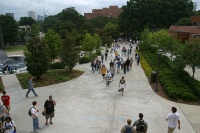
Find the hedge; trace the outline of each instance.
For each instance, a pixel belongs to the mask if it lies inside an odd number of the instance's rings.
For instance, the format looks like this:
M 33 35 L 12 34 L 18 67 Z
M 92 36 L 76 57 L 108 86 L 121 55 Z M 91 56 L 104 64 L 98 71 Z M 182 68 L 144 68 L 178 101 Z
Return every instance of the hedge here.
M 184 70 L 175 68 L 176 64 L 167 57 L 163 55 L 161 55 L 160 64 L 159 82 L 160 82 L 164 89 L 164 90 L 168 96 L 176 100 L 181 99 L 188 101 L 193 101 L 199 99 L 200 99 L 200 82 L 194 79 L 185 71 Z M 144 55 L 146 60 L 153 70 L 157 70 L 158 56 L 156 52 L 152 51 L 147 51 L 143 52 L 143 56 Z

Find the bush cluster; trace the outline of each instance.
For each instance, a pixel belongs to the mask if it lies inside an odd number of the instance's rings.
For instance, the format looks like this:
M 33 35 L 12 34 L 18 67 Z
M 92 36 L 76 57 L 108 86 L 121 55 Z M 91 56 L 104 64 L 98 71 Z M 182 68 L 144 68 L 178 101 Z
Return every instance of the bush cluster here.
M 173 66 L 175 66 L 175 62 L 172 61 L 167 57 L 163 55 L 160 60 L 159 82 L 160 82 L 168 96 L 176 100 L 181 99 L 188 101 L 193 101 L 199 99 L 200 99 L 200 90 L 199 85 L 200 87 L 200 82 L 194 79 L 185 71 L 177 68 Z M 152 68 L 153 70 L 157 70 L 158 56 L 156 52 L 150 51 L 146 51 L 144 52 L 143 53 L 148 63 Z
M 86 55 L 83 57 L 79 59 L 79 64 L 82 64 L 91 62 L 91 60 L 97 57 L 97 54 L 95 53 L 90 54 L 92 55 Z
M 64 69 L 65 67 L 63 63 L 61 62 L 57 62 L 53 63 L 49 65 L 50 69 Z

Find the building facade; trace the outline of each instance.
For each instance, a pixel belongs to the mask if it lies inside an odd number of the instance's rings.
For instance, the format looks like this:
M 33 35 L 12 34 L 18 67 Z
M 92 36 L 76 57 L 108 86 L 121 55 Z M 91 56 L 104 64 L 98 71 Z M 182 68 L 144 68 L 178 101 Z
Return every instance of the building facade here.
M 30 17 L 34 19 L 35 21 L 36 19 L 36 13 L 33 11 L 29 11 L 28 13 L 28 17 Z
M 118 6 L 109 6 L 109 8 L 96 9 L 92 9 L 92 13 L 84 13 L 84 15 L 87 19 L 91 19 L 96 17 L 99 16 L 115 17 L 116 17 L 122 12 L 122 8 L 118 8 Z
M 40 15 L 37 15 L 37 20 L 44 20 L 44 17 Z
M 6 16 L 12 16 L 10 17 L 14 18 L 14 13 L 5 13 Z

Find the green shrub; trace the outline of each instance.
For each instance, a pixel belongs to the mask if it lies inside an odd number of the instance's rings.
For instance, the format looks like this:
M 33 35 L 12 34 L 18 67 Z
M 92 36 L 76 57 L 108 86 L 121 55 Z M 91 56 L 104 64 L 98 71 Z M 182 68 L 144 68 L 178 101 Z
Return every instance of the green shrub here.
M 96 55 L 99 56 L 101 55 L 101 50 L 99 49 L 96 50 Z
M 64 67 L 63 63 L 59 62 L 54 62 L 56 63 L 53 63 L 49 65 L 50 67 L 50 69 L 64 69 L 65 65 Z
M 145 73 L 147 77 L 150 77 L 152 70 L 151 66 L 150 66 L 144 57 L 143 57 L 140 62 L 142 67 L 143 68 Z
M 188 73 L 183 70 L 179 69 L 176 68 L 176 66 L 175 62 L 172 62 L 168 57 L 161 55 L 160 62 L 159 81 L 163 87 L 164 89 L 164 90 L 168 96 L 176 100 L 181 99 L 189 101 L 193 101 L 199 99 L 200 99 L 200 82 L 192 78 Z M 153 70 L 157 71 L 158 56 L 156 52 L 150 51 L 146 51 L 142 53 L 145 55 L 145 58 L 148 63 Z M 144 64 L 146 64 L 145 61 Z
M 82 64 L 91 62 L 91 60 L 97 57 L 96 53 L 92 53 L 91 55 L 86 55 L 83 57 L 79 59 L 79 64 Z

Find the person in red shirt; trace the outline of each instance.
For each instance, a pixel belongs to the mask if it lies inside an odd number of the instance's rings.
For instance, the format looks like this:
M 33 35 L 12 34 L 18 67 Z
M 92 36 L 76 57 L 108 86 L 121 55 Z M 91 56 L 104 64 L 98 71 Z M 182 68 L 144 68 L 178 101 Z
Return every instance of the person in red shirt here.
M 6 95 L 6 91 L 3 91 L 3 96 L 1 96 L 1 101 L 2 99 L 3 104 L 6 108 L 7 109 L 6 114 L 9 115 L 11 114 L 9 114 L 10 108 L 10 96 L 8 95 Z

